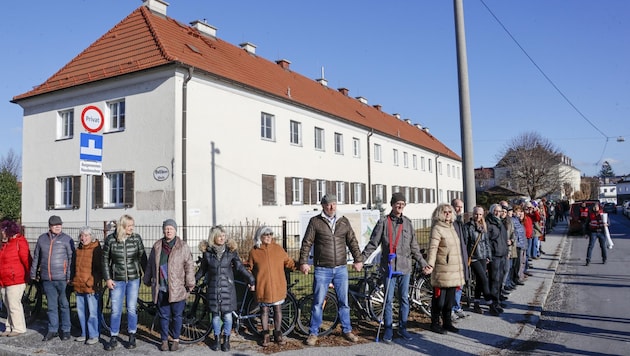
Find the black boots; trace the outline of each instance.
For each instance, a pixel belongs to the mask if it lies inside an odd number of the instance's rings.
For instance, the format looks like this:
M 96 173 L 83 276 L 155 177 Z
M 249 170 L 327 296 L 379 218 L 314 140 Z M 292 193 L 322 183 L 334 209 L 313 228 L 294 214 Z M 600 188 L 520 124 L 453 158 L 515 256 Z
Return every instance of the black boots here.
M 211 342 L 211 347 L 210 347 L 213 351 L 217 351 L 219 350 L 221 346 L 220 339 L 220 335 L 215 335 L 214 342 Z
M 126 348 L 131 349 L 135 349 L 136 347 L 136 334 L 134 333 L 130 333 L 129 336 L 129 340 L 128 347 Z
M 105 346 L 105 350 L 107 351 L 111 351 L 115 349 L 118 345 L 118 340 L 117 336 L 112 336 L 109 342 Z
M 230 344 L 229 342 L 230 336 L 223 336 L 223 340 L 224 340 L 222 344 L 221 345 L 221 350 L 224 351 L 230 351 Z
M 282 332 L 277 330 L 274 330 L 273 335 L 274 333 L 274 340 L 277 344 L 282 345 L 286 345 L 286 341 L 283 336 Z

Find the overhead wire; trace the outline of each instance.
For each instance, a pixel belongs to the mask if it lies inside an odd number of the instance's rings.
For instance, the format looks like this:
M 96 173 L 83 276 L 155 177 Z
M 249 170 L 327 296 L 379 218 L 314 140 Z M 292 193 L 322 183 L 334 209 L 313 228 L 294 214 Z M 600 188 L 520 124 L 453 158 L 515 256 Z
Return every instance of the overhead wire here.
M 493 12 L 483 0 L 479 0 L 486 9 L 523 53 L 546 80 L 559 94 L 578 114 L 581 117 L 591 126 L 605 138 L 604 148 L 599 159 L 595 164 L 596 166 L 601 161 L 605 152 L 610 136 L 607 135 L 601 130 L 576 107 L 573 103 L 535 61 L 501 21 Z

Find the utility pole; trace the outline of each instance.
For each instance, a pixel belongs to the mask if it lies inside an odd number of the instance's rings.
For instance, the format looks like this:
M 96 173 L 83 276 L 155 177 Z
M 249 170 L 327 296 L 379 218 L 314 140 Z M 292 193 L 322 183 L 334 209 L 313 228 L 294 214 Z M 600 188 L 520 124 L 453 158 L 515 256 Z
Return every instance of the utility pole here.
M 459 96 L 460 114 L 460 128 L 463 168 L 464 199 L 465 211 L 471 211 L 476 204 L 476 196 L 474 174 L 474 162 L 472 134 L 472 123 L 470 109 L 470 98 L 468 76 L 466 46 L 463 4 L 463 0 L 454 0 L 454 8 L 458 71 Z

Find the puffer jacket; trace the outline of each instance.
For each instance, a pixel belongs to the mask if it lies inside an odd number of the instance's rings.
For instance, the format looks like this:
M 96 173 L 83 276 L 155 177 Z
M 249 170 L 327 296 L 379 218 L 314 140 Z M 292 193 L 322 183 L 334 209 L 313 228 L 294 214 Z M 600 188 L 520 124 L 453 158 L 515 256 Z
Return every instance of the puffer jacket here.
M 431 230 L 427 263 L 433 267 L 433 271 L 431 274 L 431 283 L 433 287 L 446 288 L 463 286 L 465 282 L 461 252 L 461 244 L 452 223 L 438 221 L 433 226 Z
M 111 279 L 115 281 L 127 281 L 137 279 L 142 277 L 142 273 L 147 261 L 147 256 L 141 236 L 135 233 L 132 234 L 122 241 L 117 241 L 115 233 L 107 236 L 104 242 L 103 251 L 103 277 L 105 281 Z
M 363 256 L 366 260 L 380 245 L 382 250 L 380 265 L 381 276 L 388 276 L 389 268 L 389 260 L 388 256 L 390 249 L 390 236 L 393 244 L 395 242 L 399 227 L 402 226 L 399 239 L 395 249 L 396 257 L 392 261 L 391 265 L 394 271 L 404 274 L 410 274 L 413 270 L 413 259 L 420 263 L 420 268 L 424 268 L 427 264 L 420 251 L 411 220 L 403 215 L 400 219 L 390 214 L 380 219 L 372 231 L 370 240 L 363 250 Z M 391 231 L 389 227 L 391 221 Z
M 492 251 L 492 255 L 496 257 L 505 257 L 508 255 L 507 234 L 507 230 L 503 222 L 498 219 L 490 212 L 486 217 L 486 223 L 488 231 L 488 238 Z
M 226 243 L 226 249 L 219 259 L 215 249 L 215 245 L 211 244 L 200 245 L 200 250 L 204 251 L 200 266 L 196 274 L 197 279 L 205 276 L 205 280 L 207 284 L 208 307 L 210 312 L 215 313 L 221 312 L 226 313 L 237 310 L 237 300 L 234 277 L 234 270 L 246 279 L 249 285 L 255 285 L 255 280 L 252 274 L 246 269 L 241 260 L 236 249 L 236 243 L 229 239 Z
M 478 229 L 476 224 L 472 221 L 466 223 L 463 230 L 464 239 L 467 247 L 467 252 L 471 257 L 471 261 L 475 261 L 482 260 L 480 261 L 492 260 L 492 255 L 491 248 L 489 242 L 487 238 L 487 232 Z M 478 245 L 475 248 L 475 243 Z M 478 235 L 481 234 L 481 237 Z M 479 242 L 476 240 L 479 239 Z
M 517 217 L 512 217 L 513 221 L 515 238 L 516 240 L 516 247 L 522 249 L 526 248 L 527 246 L 527 241 L 526 237 L 525 228 L 521 222 Z
M 28 243 L 25 237 L 19 234 L 15 237 L 10 239 L 0 247 L 0 287 L 4 287 L 26 283 L 29 277 L 32 258 L 31 257 Z
M 363 262 L 364 259 L 359 248 L 357 239 L 350 223 L 346 217 L 338 215 L 334 228 L 329 225 L 327 218 L 323 217 L 324 212 L 311 218 L 307 227 L 300 251 L 299 265 L 307 264 L 311 246 L 314 249 L 313 262 L 315 266 L 326 267 L 335 267 L 347 264 L 346 245 L 354 258 L 354 262 Z
M 96 240 L 86 245 L 79 244 L 79 246 L 76 251 L 73 276 L 72 281 L 75 292 L 88 294 L 101 293 L 102 291 L 102 281 L 103 279 L 102 274 L 103 270 L 102 265 L 102 249 L 99 241 Z
M 189 246 L 179 237 L 175 236 L 175 243 L 168 256 L 167 268 L 168 274 L 167 279 L 169 303 L 177 302 L 184 300 L 188 297 L 189 291 L 195 287 L 195 277 L 194 264 Z M 160 287 L 160 258 L 162 251 L 162 243 L 164 239 L 159 239 L 154 244 L 149 256 L 146 270 L 143 279 L 145 285 L 151 286 L 152 292 L 153 302 L 158 304 L 158 298 Z
M 55 236 L 50 231 L 39 236 L 34 251 L 30 273 L 32 281 L 36 279 L 38 270 L 40 271 L 39 276 L 41 280 L 50 281 L 65 281 L 69 282 L 71 279 L 71 265 L 75 249 L 74 242 L 71 237 L 63 232 Z

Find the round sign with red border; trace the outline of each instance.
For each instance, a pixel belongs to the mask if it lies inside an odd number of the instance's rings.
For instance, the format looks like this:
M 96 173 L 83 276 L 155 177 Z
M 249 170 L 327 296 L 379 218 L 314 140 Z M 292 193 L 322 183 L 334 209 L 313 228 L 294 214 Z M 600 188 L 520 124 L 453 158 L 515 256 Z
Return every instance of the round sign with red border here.
M 104 124 L 104 116 L 102 112 L 98 107 L 94 106 L 88 106 L 83 109 L 81 116 L 81 122 L 83 127 L 89 132 L 94 133 L 99 131 L 103 128 Z

